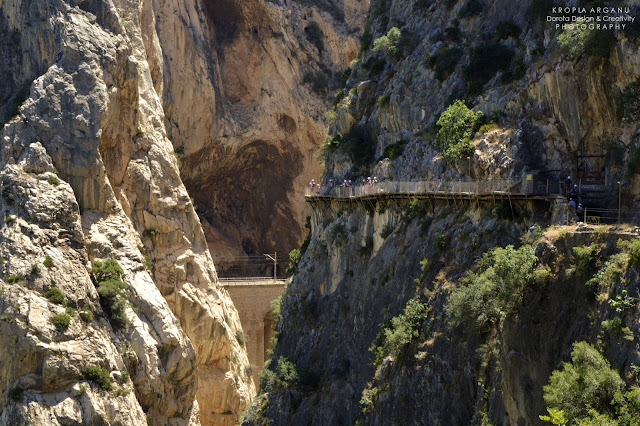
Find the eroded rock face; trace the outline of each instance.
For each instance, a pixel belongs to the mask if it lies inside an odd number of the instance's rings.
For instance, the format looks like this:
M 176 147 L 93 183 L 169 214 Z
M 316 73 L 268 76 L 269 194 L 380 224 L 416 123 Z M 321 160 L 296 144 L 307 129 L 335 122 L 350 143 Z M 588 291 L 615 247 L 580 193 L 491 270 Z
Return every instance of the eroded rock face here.
M 532 171 L 575 172 L 577 155 L 599 155 L 605 152 L 603 145 L 619 141 L 630 147 L 638 146 L 637 123 L 621 123 L 620 93 L 638 78 L 639 62 L 638 41 L 623 31 L 618 32 L 606 59 L 587 52 L 576 58 L 560 48 L 555 31 L 519 4 L 503 0 L 489 0 L 472 13 L 464 14 L 466 2 L 433 3 L 395 1 L 378 3 L 368 22 L 372 40 L 385 34 L 393 26 L 400 28 L 408 41 L 401 45 L 399 54 L 392 57 L 374 49 L 371 42 L 354 66 L 332 124 L 331 134 L 346 134 L 355 126 L 365 127 L 375 151 L 370 163 L 354 172 L 354 160 L 339 150 L 326 159 L 327 168 L 326 179 L 342 180 L 370 174 L 381 179 L 403 180 L 472 178 L 485 179 L 497 176 L 519 178 Z M 445 162 L 435 141 L 436 123 L 441 113 L 457 99 L 462 99 L 498 125 L 491 132 L 477 134 L 470 163 L 463 160 L 454 165 Z M 465 71 L 477 72 L 483 67 L 472 61 L 474 48 L 485 45 L 497 51 L 496 42 L 513 55 L 510 65 L 495 69 L 476 91 Z M 406 143 L 404 155 L 383 162 L 385 147 L 398 142 Z M 517 36 L 498 35 L 500 22 L 509 22 L 521 30 Z M 622 165 L 612 164 L 607 171 L 610 183 L 620 179 Z M 449 66 L 439 70 L 435 58 L 450 58 Z M 459 49 L 456 61 L 446 54 L 455 49 Z M 515 65 L 522 67 L 519 74 L 512 73 Z M 383 63 L 376 68 L 371 66 L 381 59 Z
M 539 424 L 545 410 L 543 387 L 562 360 L 568 360 L 572 341 L 597 341 L 600 319 L 613 315 L 608 303 L 594 303 L 582 278 L 572 270 L 572 247 L 591 244 L 591 236 L 549 237 L 553 244 L 533 243 L 541 265 L 549 265 L 552 275 L 538 280 L 525 290 L 523 308 L 505 318 L 501 326 L 475 334 L 467 324 L 455 328 L 447 309 L 451 291 L 467 284 L 463 278 L 491 248 L 527 244 L 528 220 L 547 226 L 561 209 L 522 211 L 523 224 L 507 203 L 478 207 L 463 203 L 381 200 L 349 206 L 339 202 L 315 208 L 311 240 L 282 299 L 279 339 L 268 367 L 275 376 L 273 384 L 245 416 L 246 424 L 311 422 L 315 424 L 470 424 L 492 422 L 499 424 Z M 623 124 L 615 98 L 638 77 L 638 39 L 618 32 L 605 58 L 588 53 L 573 58 L 559 47 L 554 33 L 520 3 L 502 0 L 433 2 L 372 1 L 369 42 L 352 72 L 332 123 L 332 134 L 352 135 L 351 146 L 337 140 L 338 147 L 326 155 L 325 182 L 369 176 L 393 180 L 520 178 L 539 170 L 555 177 L 576 168 L 576 155 L 603 154 L 602 143 L 620 139 L 629 153 L 638 147 L 637 117 Z M 473 155 L 448 165 L 435 141 L 437 117 L 456 99 L 463 99 L 497 123 L 473 140 Z M 420 326 L 420 338 L 393 355 L 377 362 L 374 350 L 388 330 L 391 317 L 398 317 L 412 297 L 420 297 L 430 312 Z M 514 77 L 512 64 L 493 70 L 487 78 L 475 82 L 464 74 L 490 69 L 491 63 L 471 60 L 481 45 L 512 54 L 522 67 Z M 607 350 L 607 357 L 624 378 L 631 359 L 638 359 L 637 346 L 619 341 Z M 373 48 L 376 40 L 396 25 L 407 38 L 395 51 Z M 614 176 L 620 177 L 629 157 L 621 153 L 617 164 L 608 165 L 609 189 Z M 498 26 L 506 20 L 522 30 L 517 37 L 499 35 Z M 298 383 L 285 377 L 278 365 L 290 362 L 300 375 Z M 460 49 L 438 73 L 436 56 L 450 54 L 453 48 Z M 387 158 L 386 147 L 402 143 L 404 153 Z M 639 284 L 633 267 L 623 281 L 632 289 Z M 601 227 L 610 248 L 620 236 Z M 638 310 L 626 317 L 636 326 Z M 352 149 L 355 141 L 370 151 Z M 616 295 L 618 281 L 606 290 Z M 392 344 L 398 335 L 387 334 L 387 343 Z
M 0 172 L 2 183 L 2 225 L 0 236 L 3 276 L 1 304 L 3 344 L 0 350 L 3 407 L 0 416 L 6 423 L 51 424 L 100 422 L 134 424 L 233 424 L 256 390 L 245 370 L 248 358 L 234 336 L 241 329 L 238 316 L 226 292 L 217 287 L 217 277 L 200 224 L 179 175 L 171 144 L 164 129 L 164 113 L 152 77 L 158 65 L 148 61 L 141 29 L 154 13 L 149 2 L 96 0 L 83 2 L 0 2 L 0 29 L 16 35 L 16 58 L 0 65 L 10 81 L 29 81 L 29 96 L 1 133 Z M 107 321 L 89 273 L 91 260 L 114 258 L 122 265 L 131 303 L 124 311 L 131 324 L 124 330 L 114 329 Z M 95 319 L 86 323 L 74 316 L 67 331 L 56 331 L 49 318 L 65 309 L 47 301 L 43 294 L 54 285 L 63 291 L 71 307 L 91 309 Z M 98 363 L 120 379 L 116 397 L 81 379 L 85 367 Z M 47 255 L 53 265 L 43 266 Z
M 148 55 L 157 66 L 152 72 L 156 88 L 161 88 L 167 131 L 182 162 L 181 175 L 203 221 L 210 249 L 217 261 L 274 251 L 285 253 L 298 246 L 302 239 L 306 212 L 302 196 L 306 181 L 322 172 L 315 151 L 326 135 L 325 112 L 329 107 L 328 100 L 340 74 L 357 55 L 360 35 L 369 1 L 317 2 L 312 5 L 295 1 L 272 2 L 228 0 L 220 2 L 184 2 L 155 0 L 154 5 L 158 45 L 155 36 L 145 39 Z

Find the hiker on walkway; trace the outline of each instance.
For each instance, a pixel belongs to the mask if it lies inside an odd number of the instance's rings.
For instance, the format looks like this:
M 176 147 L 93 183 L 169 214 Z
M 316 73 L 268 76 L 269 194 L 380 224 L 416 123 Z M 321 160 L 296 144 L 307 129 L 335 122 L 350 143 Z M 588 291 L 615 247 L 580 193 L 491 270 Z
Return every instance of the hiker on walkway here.
M 566 180 L 565 178 L 565 186 L 564 195 L 567 196 L 571 188 L 572 181 L 570 176 L 567 176 Z
M 569 225 L 575 222 L 576 214 L 576 203 L 572 197 L 569 201 L 566 219 L 567 221 L 567 225 Z
M 582 219 L 583 219 L 584 213 L 584 209 L 582 203 L 579 203 L 576 210 L 576 214 L 579 221 Z
M 578 186 L 576 185 L 574 185 L 570 192 L 570 198 L 576 199 L 578 194 Z

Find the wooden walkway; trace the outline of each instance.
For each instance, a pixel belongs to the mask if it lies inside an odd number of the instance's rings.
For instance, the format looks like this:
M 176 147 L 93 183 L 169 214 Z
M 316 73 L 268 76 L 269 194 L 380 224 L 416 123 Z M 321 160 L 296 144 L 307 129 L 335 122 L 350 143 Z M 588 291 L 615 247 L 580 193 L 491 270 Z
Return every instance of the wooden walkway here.
M 559 198 L 563 198 L 560 185 L 558 181 L 535 182 L 534 180 L 488 180 L 484 181 L 427 181 L 411 182 L 389 181 L 350 187 L 308 187 L 305 196 L 306 202 L 327 201 L 391 200 L 396 199 L 430 199 L 441 200 L 464 199 L 476 201 L 519 200 L 551 200 Z

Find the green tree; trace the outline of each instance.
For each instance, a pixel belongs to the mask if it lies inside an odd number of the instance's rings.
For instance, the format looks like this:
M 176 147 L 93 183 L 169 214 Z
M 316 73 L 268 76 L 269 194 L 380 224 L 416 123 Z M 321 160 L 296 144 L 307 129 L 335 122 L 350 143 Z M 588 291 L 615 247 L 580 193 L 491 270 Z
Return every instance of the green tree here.
M 617 405 L 616 410 L 619 416 L 618 420 L 621 425 L 632 425 L 637 424 L 638 419 L 640 419 L 640 387 L 636 386 L 632 386 L 630 390 L 623 395 L 619 392 L 614 397 L 614 401 Z
M 124 328 L 130 323 L 126 314 L 126 308 L 128 304 L 127 289 L 127 284 L 121 280 L 124 273 L 122 268 L 115 259 L 108 259 L 104 262 L 96 261 L 93 263 L 92 272 L 98 284 L 97 290 L 101 298 L 101 302 L 109 313 L 112 324 L 120 328 Z
M 284 357 L 279 357 L 274 371 L 269 368 L 272 361 L 270 360 L 265 363 L 265 366 L 259 375 L 260 379 L 260 392 L 269 392 L 275 389 L 281 388 L 285 389 L 289 388 L 298 382 L 299 378 L 295 364 Z
M 457 47 L 450 48 L 446 47 L 437 53 L 429 58 L 429 64 L 433 67 L 437 80 L 443 81 L 451 74 L 463 55 L 463 50 Z
M 618 248 L 622 250 L 626 250 L 629 255 L 629 263 L 637 268 L 640 267 L 640 240 L 635 239 L 628 241 L 626 241 L 619 239 L 617 243 Z
M 57 314 L 53 316 L 51 320 L 52 324 L 56 327 L 57 330 L 62 331 L 67 330 L 70 324 L 71 318 L 68 314 L 64 313 L 66 314 Z
M 373 47 L 372 51 L 382 51 L 386 53 L 389 57 L 395 56 L 398 52 L 398 48 L 401 38 L 402 32 L 396 27 L 392 27 L 387 33 L 387 34 L 378 38 L 374 40 Z
M 573 57 L 577 57 L 585 53 L 591 56 L 599 58 L 608 57 L 612 47 L 618 41 L 613 31 L 604 31 L 591 28 L 585 24 L 584 20 L 579 19 L 574 25 L 571 25 L 558 36 L 558 41 L 561 47 Z
M 470 153 L 472 149 L 471 140 L 475 132 L 475 128 L 483 112 L 475 112 L 467 107 L 462 100 L 456 100 L 440 116 L 436 124 L 439 129 L 436 138 L 436 143 L 443 151 L 444 158 L 449 162 L 455 162 L 465 155 Z
M 579 20 L 576 25 L 569 25 L 562 33 L 558 35 L 558 42 L 562 48 L 573 56 L 578 56 L 584 53 L 586 44 L 588 40 L 592 35 L 592 31 L 585 27 L 580 26 L 585 22 Z
M 320 26 L 316 20 L 311 20 L 304 30 L 307 39 L 317 48 L 320 54 L 324 51 L 324 34 Z
M 527 285 L 531 283 L 534 277 L 534 270 L 537 259 L 531 246 L 525 245 L 516 250 L 510 245 L 504 248 L 497 247 L 485 255 L 480 263 L 480 273 L 469 272 L 464 280 L 466 285 L 456 289 L 452 294 L 446 309 L 451 318 L 454 325 L 462 323 L 473 325 L 478 328 L 482 328 L 517 310 L 522 304 L 523 292 Z
M 463 73 L 466 80 L 469 84 L 468 91 L 469 94 L 478 94 L 486 83 L 490 81 L 499 71 L 506 72 L 510 66 L 515 52 L 506 44 L 495 40 L 482 43 L 472 49 L 469 54 L 469 63 L 464 69 Z
M 369 350 L 375 354 L 374 364 L 379 366 L 387 356 L 397 356 L 400 351 L 419 336 L 421 327 L 423 323 L 426 319 L 430 311 L 429 307 L 418 300 L 418 297 L 408 300 L 403 313 L 390 319 L 390 323 L 383 325 L 381 332 L 377 335 L 373 345 Z
M 610 368 L 608 361 L 591 345 L 584 341 L 575 343 L 571 354 L 572 362 L 564 362 L 561 370 L 557 370 L 552 373 L 548 385 L 544 386 L 544 400 L 548 407 L 558 410 L 562 410 L 569 421 L 588 418 L 595 419 L 604 415 L 614 414 L 614 407 L 611 403 L 616 393 L 623 390 L 624 384 L 618 372 Z
M 66 306 L 67 303 L 65 294 L 58 288 L 57 287 L 53 287 L 45 293 L 45 297 L 52 303 L 60 305 Z
M 284 357 L 279 357 L 277 365 L 277 370 L 278 376 L 282 383 L 284 387 L 289 387 L 298 381 L 298 376 L 295 364 Z
M 301 250 L 299 249 L 293 249 L 289 254 L 289 260 L 290 258 L 289 264 L 286 269 L 285 272 L 288 274 L 294 274 L 296 273 L 298 269 L 298 265 L 302 256 Z
M 596 265 L 596 260 L 594 256 L 596 254 L 598 247 L 596 244 L 587 245 L 573 247 L 573 252 L 576 258 L 576 271 L 581 277 L 587 278 L 592 274 L 594 269 Z
M 549 415 L 540 415 L 539 418 L 544 421 L 548 422 L 555 425 L 566 425 L 567 420 L 563 411 L 552 408 L 547 408 Z

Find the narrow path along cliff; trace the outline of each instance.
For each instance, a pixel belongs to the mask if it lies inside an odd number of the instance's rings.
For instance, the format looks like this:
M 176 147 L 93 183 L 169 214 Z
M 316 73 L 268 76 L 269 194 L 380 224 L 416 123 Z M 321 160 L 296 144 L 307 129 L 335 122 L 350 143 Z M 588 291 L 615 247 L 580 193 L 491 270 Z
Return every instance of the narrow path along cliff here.
M 349 65 L 329 111 L 329 135 L 318 151 L 324 172 L 308 176 L 306 198 L 312 208 L 308 237 L 291 256 L 293 275 L 278 306 L 271 356 L 260 375 L 259 396 L 243 416 L 243 424 L 497 424 L 501 425 L 584 424 L 631 425 L 640 419 L 638 370 L 639 302 L 638 260 L 640 211 L 638 83 L 638 25 L 600 26 L 588 24 L 613 17 L 632 24 L 640 14 L 634 2 L 570 2 L 560 11 L 552 1 L 461 0 L 443 1 L 372 0 L 364 27 L 357 59 Z M 554 25 L 560 17 L 580 25 Z M 505 181 L 507 188 L 493 188 Z
M 571 1 L 563 8 L 548 0 L 218 0 L 0 0 L 0 424 L 252 425 L 261 424 L 496 424 L 500 425 L 583 424 L 636 425 L 640 418 L 640 21 L 640 6 L 628 0 L 605 2 Z M 599 19 L 618 26 L 589 25 Z

